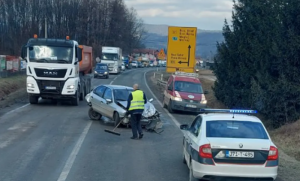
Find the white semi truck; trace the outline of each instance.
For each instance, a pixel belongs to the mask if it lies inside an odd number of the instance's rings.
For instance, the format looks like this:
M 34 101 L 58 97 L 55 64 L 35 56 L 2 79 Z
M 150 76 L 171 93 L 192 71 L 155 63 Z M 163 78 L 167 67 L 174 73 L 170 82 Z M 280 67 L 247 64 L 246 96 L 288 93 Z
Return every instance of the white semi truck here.
M 108 65 L 109 69 L 109 73 L 117 74 L 121 72 L 121 67 L 123 62 L 122 57 L 122 49 L 118 47 L 102 47 L 102 52 L 101 63 L 104 63 Z
M 22 46 L 22 53 L 21 57 L 27 62 L 27 66 L 26 70 L 27 74 L 27 92 L 29 96 L 29 102 L 32 104 L 37 104 L 40 97 L 44 99 L 51 99 L 55 100 L 59 99 L 66 100 L 70 100 L 73 105 L 77 106 L 80 100 L 83 100 L 85 96 L 91 91 L 91 83 L 93 66 L 92 55 L 92 47 L 82 45 L 78 45 L 78 41 L 70 40 L 68 36 L 64 39 L 54 39 L 38 38 L 36 34 L 33 38 L 29 39 L 26 45 Z

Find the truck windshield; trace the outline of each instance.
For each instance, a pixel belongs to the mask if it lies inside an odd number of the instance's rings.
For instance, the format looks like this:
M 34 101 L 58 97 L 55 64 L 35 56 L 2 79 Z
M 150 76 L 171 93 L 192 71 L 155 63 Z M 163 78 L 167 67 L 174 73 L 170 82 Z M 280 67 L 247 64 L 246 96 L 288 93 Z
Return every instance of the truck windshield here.
M 118 54 L 106 53 L 102 53 L 102 60 L 110 60 L 117 61 L 118 59 Z
M 29 47 L 29 59 L 31 62 L 50 63 L 65 63 L 70 64 L 72 63 L 73 55 L 73 48 L 71 47 L 59 47 L 49 46 L 39 45 L 41 46 L 37 46 Z
M 191 93 L 203 94 L 203 90 L 201 84 L 197 83 L 188 82 L 182 81 L 175 81 L 174 88 L 175 86 L 175 91 Z

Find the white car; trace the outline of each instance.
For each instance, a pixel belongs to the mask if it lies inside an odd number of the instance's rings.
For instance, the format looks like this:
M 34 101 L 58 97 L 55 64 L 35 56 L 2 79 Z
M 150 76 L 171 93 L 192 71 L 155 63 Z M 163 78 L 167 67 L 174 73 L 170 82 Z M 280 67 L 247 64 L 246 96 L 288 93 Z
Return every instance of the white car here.
M 138 68 L 138 62 L 136 61 L 132 61 L 131 65 L 133 69 L 134 68 Z
M 277 176 L 278 165 L 279 161 L 278 150 L 276 146 L 272 141 L 266 129 L 261 120 L 254 116 L 246 114 L 256 113 L 258 111 L 252 110 L 241 110 L 219 109 L 202 109 L 203 114 L 199 114 L 190 126 L 186 124 L 181 125 L 180 128 L 184 132 L 183 145 L 183 162 L 186 163 L 190 171 L 190 181 L 200 179 L 229 178 L 254 178 L 275 180 Z
M 121 68 L 122 71 L 125 71 L 126 67 L 125 68 L 125 63 L 122 63 Z

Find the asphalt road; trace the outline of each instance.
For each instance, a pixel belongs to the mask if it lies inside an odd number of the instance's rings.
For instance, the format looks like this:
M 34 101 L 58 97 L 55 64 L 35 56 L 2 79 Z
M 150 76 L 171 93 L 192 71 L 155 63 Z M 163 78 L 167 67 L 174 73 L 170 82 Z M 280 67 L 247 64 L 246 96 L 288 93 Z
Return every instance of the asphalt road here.
M 182 163 L 182 134 L 177 126 L 181 123 L 191 123 L 195 117 L 195 115 L 180 113 L 170 114 L 164 109 L 161 106 L 159 94 L 155 89 L 154 84 L 146 85 L 145 72 L 150 69 L 136 69 L 128 70 L 119 75 L 111 75 L 109 79 L 93 79 L 93 86 L 104 84 L 114 84 L 130 86 L 137 82 L 145 92 L 149 99 L 154 98 L 153 104 L 161 114 L 161 117 L 164 124 L 164 131 L 161 135 L 154 133 L 145 132 L 145 137 L 141 140 L 131 140 L 131 130 L 127 128 L 118 129 L 122 136 L 118 136 L 104 132 L 104 129 L 113 129 L 113 125 L 109 120 L 91 121 L 88 116 L 88 107 L 83 100 L 78 107 L 71 106 L 66 102 L 60 102 L 56 104 L 50 101 L 41 100 L 40 105 L 19 104 L 5 110 L 6 114 L 0 114 L 0 181 L 7 181 L 80 181 L 154 181 L 188 181 L 188 167 Z M 150 89 L 155 93 L 155 98 L 149 90 Z
M 78 107 L 71 106 L 66 102 L 60 102 L 56 104 L 50 101 L 41 100 L 39 105 L 24 105 L 20 109 L 6 110 L 10 112 L 0 116 L 0 181 L 52 181 L 56 180 L 63 181 L 82 181 L 86 180 L 91 181 L 129 181 L 133 180 L 150 181 L 164 181 L 168 180 L 177 181 L 183 181 L 188 180 L 188 168 L 181 162 L 182 150 L 182 134 L 181 132 L 160 106 L 156 99 L 153 103 L 160 113 L 162 111 L 162 120 L 164 123 L 164 131 L 161 135 L 154 133 L 145 133 L 143 140 L 131 140 L 131 130 L 127 128 L 118 129 L 122 136 L 117 136 L 104 132 L 104 129 L 113 129 L 113 124 L 104 120 L 98 121 L 90 121 L 88 115 L 88 107 L 83 100 Z M 138 83 L 148 96 L 148 100 L 152 97 L 145 83 L 144 76 L 144 72 L 148 69 L 137 69 L 124 72 L 117 76 L 112 75 L 109 79 L 95 79 L 92 85 L 109 84 L 117 84 L 131 86 L 135 83 Z

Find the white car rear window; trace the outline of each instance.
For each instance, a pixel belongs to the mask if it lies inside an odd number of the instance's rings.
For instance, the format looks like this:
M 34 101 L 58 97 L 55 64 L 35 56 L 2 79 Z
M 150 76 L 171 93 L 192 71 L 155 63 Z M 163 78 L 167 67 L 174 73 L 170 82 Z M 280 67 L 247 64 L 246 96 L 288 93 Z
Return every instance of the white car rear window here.
M 262 124 L 258 122 L 244 121 L 233 121 L 219 120 L 217 121 L 207 121 L 206 124 L 206 137 L 221 138 L 228 138 L 259 139 L 269 139 L 267 134 Z

